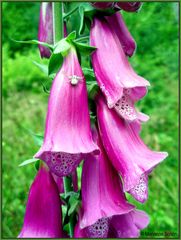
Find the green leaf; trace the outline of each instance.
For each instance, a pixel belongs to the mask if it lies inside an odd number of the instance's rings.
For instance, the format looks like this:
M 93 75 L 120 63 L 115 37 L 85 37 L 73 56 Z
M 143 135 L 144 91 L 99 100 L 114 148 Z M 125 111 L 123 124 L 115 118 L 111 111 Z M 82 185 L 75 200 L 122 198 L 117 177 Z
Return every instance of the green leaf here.
M 92 82 L 87 82 L 87 84 L 86 82 L 87 86 L 88 95 L 89 99 L 95 100 L 94 99 L 97 94 L 99 90 L 99 87 L 96 81 Z
M 99 87 L 96 80 L 93 69 L 87 68 L 82 68 L 84 74 L 86 79 L 87 88 L 89 99 L 95 100 L 94 99 L 98 92 L 99 88 Z
M 43 142 L 44 137 L 41 135 L 36 134 L 32 133 L 32 136 L 36 145 L 40 146 L 44 143 Z
M 74 40 L 75 40 L 76 36 L 76 31 L 74 31 L 70 33 L 66 38 L 67 41 L 70 42 Z
M 80 200 L 74 196 L 71 196 L 69 200 L 70 207 L 68 211 L 68 216 L 69 216 L 75 211 L 76 211 L 77 208 L 80 204 Z
M 67 39 L 63 39 L 59 41 L 56 45 L 53 52 L 54 54 L 58 54 L 61 53 L 64 58 L 68 53 L 71 47 L 71 45 L 65 40 Z
M 41 146 L 43 142 L 44 137 L 42 136 L 44 135 L 37 134 L 35 133 L 31 130 L 24 127 L 23 126 L 24 131 L 25 129 L 27 133 L 28 132 L 32 137 L 36 145 Z
M 45 83 L 41 81 L 41 83 L 43 87 L 43 91 L 48 94 L 50 93 L 50 89 L 49 91 L 46 85 L 47 81 Z
M 47 47 L 52 51 L 53 49 L 53 45 L 49 44 L 45 42 L 41 42 L 37 40 L 34 40 L 20 41 L 12 39 L 11 40 L 18 43 L 33 44 L 37 44 Z
M 79 198 L 80 194 L 79 192 L 70 191 L 70 192 L 65 193 L 61 193 L 60 195 L 63 200 L 66 201 L 68 201 L 66 200 L 72 196 L 76 197 L 74 198 Z
M 77 51 L 78 51 L 82 54 L 86 55 L 90 55 L 92 52 L 96 50 L 96 47 L 88 45 L 83 43 L 78 43 L 80 42 L 73 41 L 74 46 L 75 46 Z
M 69 216 L 76 210 L 80 203 L 80 192 L 70 192 L 69 197 L 70 195 L 68 203 L 69 206 L 68 211 L 68 216 Z
M 97 81 L 95 79 L 95 75 L 93 69 L 88 68 L 84 67 L 82 69 L 84 74 L 86 78 L 86 81 Z
M 63 14 L 63 16 L 64 20 L 74 13 L 74 12 L 78 10 L 78 6 L 72 9 L 72 10 L 67 13 Z
M 38 171 L 40 167 L 40 160 L 37 160 L 35 163 L 35 169 Z
M 20 164 L 19 163 L 19 167 L 21 167 L 35 162 L 40 161 L 38 159 L 34 158 L 33 159 L 29 159 L 24 161 Z
M 42 71 L 42 72 L 46 74 L 47 77 L 48 75 L 48 66 L 44 64 L 41 64 L 35 61 L 32 62 Z
M 79 35 L 83 34 L 85 27 L 85 22 L 84 19 L 85 21 L 84 11 L 84 7 L 82 6 L 79 7 L 80 20 Z
M 48 75 L 51 76 L 52 76 L 53 73 L 55 75 L 57 73 L 61 66 L 63 62 L 63 57 L 61 53 L 57 54 L 55 54 L 53 53 L 50 58 L 48 68 Z

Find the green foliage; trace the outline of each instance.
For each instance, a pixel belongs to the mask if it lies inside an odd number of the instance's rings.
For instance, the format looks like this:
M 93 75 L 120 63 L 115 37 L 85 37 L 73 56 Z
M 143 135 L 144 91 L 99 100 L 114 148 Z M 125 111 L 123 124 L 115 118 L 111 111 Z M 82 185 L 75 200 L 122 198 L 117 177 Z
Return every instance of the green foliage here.
M 137 104 L 139 109 L 151 117 L 149 121 L 143 125 L 141 135 L 144 140 L 152 149 L 160 151 L 168 151 L 169 157 L 155 169 L 149 178 L 149 200 L 143 205 L 135 202 L 128 194 L 128 199 L 150 215 L 150 226 L 143 232 L 178 232 L 177 223 L 178 225 L 178 4 L 165 2 L 150 2 L 143 4 L 142 10 L 138 13 L 123 13 L 124 18 L 130 31 L 134 37 L 137 43 L 137 51 L 130 61 L 136 72 L 150 81 L 151 86 L 147 95 L 144 99 Z M 45 83 L 48 78 L 31 62 L 34 61 L 47 65 L 47 61 L 40 62 L 38 50 L 34 47 L 27 44 L 19 44 L 9 41 L 9 37 L 19 40 L 23 40 L 36 39 L 37 31 L 38 15 L 39 3 L 23 3 L 17 2 L 11 3 L 3 2 L 3 103 L 3 157 L 2 166 L 3 174 L 2 178 L 3 184 L 2 195 L 3 231 L 3 237 L 9 238 L 17 236 L 22 226 L 29 187 L 36 173 L 33 163 L 23 169 L 17 166 L 26 159 L 31 159 L 38 149 L 32 138 L 24 129 L 31 129 L 36 133 L 42 133 L 44 130 L 48 94 L 44 93 L 42 87 L 42 82 Z M 75 28 L 76 20 L 71 27 L 69 20 L 68 27 L 70 32 L 76 29 L 78 33 L 79 25 Z M 81 173 L 81 169 L 79 166 L 78 170 L 79 180 Z M 91 77 L 91 72 L 86 72 L 87 76 Z M 84 62 L 84 66 L 89 67 L 89 64 Z M 76 205 L 74 200 L 72 208 Z M 51 85 L 51 80 L 47 82 Z M 73 15 L 77 16 L 77 12 Z
M 13 92 L 30 90 L 34 92 L 42 92 L 42 82 L 46 82 L 47 78 L 32 62 L 35 61 L 39 61 L 39 56 L 38 51 L 33 52 L 33 51 L 29 52 L 25 54 L 20 54 L 20 52 L 16 52 L 14 58 L 10 58 L 9 55 L 10 55 L 9 51 L 8 46 L 7 44 L 3 45 L 3 70 L 2 68 L 3 76 L 3 80 L 2 89 L 4 97 L 11 96 Z
M 3 2 L 2 5 L 2 29 L 4 29 L 2 33 L 2 40 L 3 44 L 8 42 L 10 50 L 10 55 L 14 57 L 14 52 L 21 50 L 21 51 L 28 50 L 29 46 L 25 45 L 18 44 L 14 44 L 10 39 L 23 40 L 37 39 L 38 32 L 39 10 L 40 5 L 39 3 L 27 2 L 12 2 L 14 3 L 7 2 Z M 36 48 L 32 46 L 31 48 L 35 49 Z

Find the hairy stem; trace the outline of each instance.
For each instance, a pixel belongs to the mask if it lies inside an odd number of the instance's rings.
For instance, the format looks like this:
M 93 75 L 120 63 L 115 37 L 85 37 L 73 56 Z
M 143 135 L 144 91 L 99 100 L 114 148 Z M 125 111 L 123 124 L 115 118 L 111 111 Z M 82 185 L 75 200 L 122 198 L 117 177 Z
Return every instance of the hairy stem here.
M 54 2 L 52 3 L 53 19 L 53 34 L 54 44 L 61 40 L 64 36 L 64 32 L 63 19 L 63 3 L 61 2 Z

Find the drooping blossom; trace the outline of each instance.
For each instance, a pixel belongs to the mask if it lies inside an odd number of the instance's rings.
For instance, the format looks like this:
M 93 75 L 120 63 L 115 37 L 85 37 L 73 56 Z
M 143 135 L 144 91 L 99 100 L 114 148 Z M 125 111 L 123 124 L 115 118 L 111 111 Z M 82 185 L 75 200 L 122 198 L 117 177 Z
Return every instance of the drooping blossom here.
M 140 131 L 140 123 L 137 121 L 130 123 L 119 117 L 117 113 L 112 109 L 108 108 L 104 98 L 100 93 L 96 98 L 97 112 L 97 116 L 100 134 L 103 142 L 104 147 L 111 161 L 115 168 L 120 174 L 122 178 L 123 182 L 123 186 L 124 192 L 129 192 L 137 201 L 144 202 L 147 198 L 148 192 L 147 187 L 148 175 L 153 169 L 157 165 L 166 158 L 168 154 L 165 152 L 156 152 L 149 149 L 144 143 L 141 139 L 139 135 Z
M 103 219 L 99 220 L 94 224 L 93 225 L 83 229 L 80 228 L 80 224 L 79 220 L 75 227 L 74 233 L 74 237 L 77 238 L 138 238 L 140 235 L 140 230 L 146 228 L 149 223 L 149 219 L 148 215 L 144 212 L 139 210 L 133 210 L 129 212 L 129 213 L 121 215 L 116 215 L 112 217 L 109 219 Z
M 150 86 L 149 82 L 140 76 L 135 73 L 128 61 L 126 57 L 121 44 L 117 35 L 113 29 L 104 18 L 94 18 L 93 25 L 92 23 L 90 38 L 92 45 L 98 48 L 92 55 L 92 63 L 95 75 L 99 85 L 107 100 L 108 108 L 113 108 L 114 107 L 119 114 L 124 118 L 132 121 L 140 117 L 134 107 L 134 103 L 143 97 L 144 97 L 147 92 L 147 86 Z
M 142 4 L 141 2 L 125 2 L 119 1 L 121 2 L 117 2 L 115 3 L 115 7 L 116 7 L 120 9 L 123 9 L 124 11 L 131 12 L 135 12 L 139 10 L 141 8 Z
M 117 36 L 118 37 L 124 51 L 126 55 L 131 57 L 135 51 L 136 47 L 136 43 L 134 39 L 128 30 L 126 25 L 120 12 L 118 12 L 110 16 L 106 17 L 107 20 L 111 28 L 116 32 Z
M 95 238 L 120 237 L 138 237 L 140 230 L 144 228 L 148 225 L 149 221 L 148 216 L 144 212 L 135 210 L 134 206 L 128 203 L 123 192 L 122 185 L 121 181 L 116 171 L 111 164 L 104 149 L 99 136 L 96 130 L 94 128 L 93 136 L 95 141 L 99 147 L 101 153 L 97 156 L 93 156 L 86 159 L 83 166 L 82 177 L 82 184 L 81 188 L 82 198 L 82 207 L 79 213 L 78 223 L 76 225 L 74 233 L 74 238 Z
M 113 8 L 115 3 L 113 2 L 92 2 L 92 4 L 91 2 L 92 6 L 98 9 L 102 9 Z
M 50 172 L 45 166 L 41 166 L 33 183 L 30 189 L 25 214 L 23 227 L 18 237 L 21 238 L 62 238 L 62 231 L 61 227 L 62 222 L 61 217 L 61 207 L 58 188 Z
M 98 147 L 93 143 L 90 126 L 90 119 L 88 107 L 88 102 L 85 79 L 78 60 L 75 50 L 71 49 L 69 53 L 65 58 L 61 69 L 57 74 L 53 82 L 49 98 L 44 141 L 42 146 L 35 157 L 44 160 L 47 164 L 52 172 L 61 177 L 71 174 L 87 154 L 98 154 L 99 152 Z
M 38 40 L 41 42 L 45 42 L 51 44 L 53 44 L 53 25 L 52 8 L 52 3 L 50 2 L 42 2 L 40 8 L 39 26 L 38 35 Z M 41 58 L 49 58 L 51 54 L 50 50 L 48 48 L 41 45 L 39 45 L 39 47 Z
M 118 174 L 109 161 L 106 154 L 104 150 L 100 139 L 95 129 L 93 134 L 96 144 L 98 145 L 101 152 L 97 157 L 92 155 L 87 157 L 84 163 L 82 173 L 82 182 L 81 186 L 82 200 L 82 211 L 80 223 L 80 228 L 85 228 L 91 226 L 97 222 L 101 222 L 105 226 L 102 230 L 101 235 L 103 238 L 107 234 L 108 228 L 108 219 L 115 215 L 120 215 L 125 214 L 129 212 L 134 209 L 134 206 L 128 203 L 123 193 L 121 180 Z M 87 228 L 90 230 L 91 235 L 91 228 Z

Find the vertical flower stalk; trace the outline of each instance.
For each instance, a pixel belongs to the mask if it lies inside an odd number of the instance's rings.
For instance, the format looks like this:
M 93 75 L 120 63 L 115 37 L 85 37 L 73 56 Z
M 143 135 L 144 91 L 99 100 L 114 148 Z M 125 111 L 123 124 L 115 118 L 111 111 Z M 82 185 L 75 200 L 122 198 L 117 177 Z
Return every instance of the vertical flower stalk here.
M 24 221 L 23 227 L 18 237 L 21 238 L 62 238 L 62 231 L 61 227 L 62 223 L 61 216 L 61 204 L 59 196 L 59 191 L 57 186 L 51 174 L 47 168 L 42 165 L 39 170 L 35 179 L 30 189 L 27 203 Z
M 45 42 L 51 44 L 53 44 L 53 24 L 52 7 L 52 3 L 50 2 L 42 2 L 40 8 L 39 26 L 38 35 L 38 40 L 41 42 Z M 41 45 L 39 45 L 39 47 L 41 58 L 49 58 L 51 54 L 50 50 L 48 48 Z

